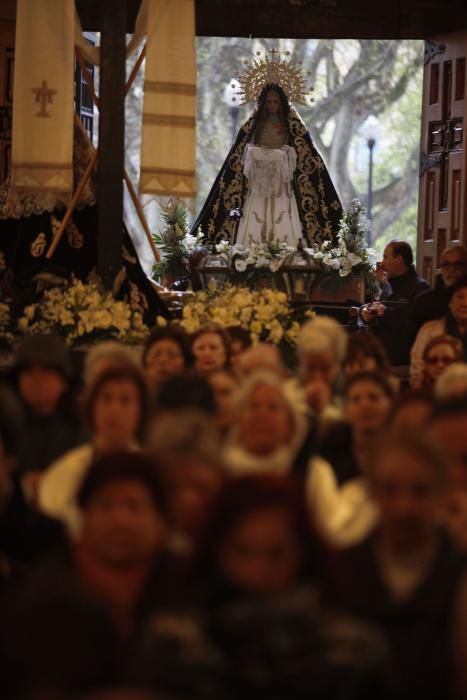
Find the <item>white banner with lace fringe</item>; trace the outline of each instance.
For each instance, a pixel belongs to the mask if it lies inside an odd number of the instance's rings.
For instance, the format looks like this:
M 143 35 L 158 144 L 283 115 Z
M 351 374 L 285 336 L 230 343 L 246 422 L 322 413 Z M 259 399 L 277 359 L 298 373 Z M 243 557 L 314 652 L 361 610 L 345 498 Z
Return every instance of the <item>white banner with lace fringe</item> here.
M 196 149 L 196 72 L 194 0 L 147 0 L 141 10 L 147 13 L 147 37 L 141 157 L 140 192 L 185 198 L 195 197 L 196 192 L 195 171 Z
M 11 187 L 19 191 L 49 191 L 64 194 L 71 194 L 73 187 L 72 151 L 73 137 L 74 42 L 75 38 L 75 0 L 17 0 L 13 114 L 13 130 Z

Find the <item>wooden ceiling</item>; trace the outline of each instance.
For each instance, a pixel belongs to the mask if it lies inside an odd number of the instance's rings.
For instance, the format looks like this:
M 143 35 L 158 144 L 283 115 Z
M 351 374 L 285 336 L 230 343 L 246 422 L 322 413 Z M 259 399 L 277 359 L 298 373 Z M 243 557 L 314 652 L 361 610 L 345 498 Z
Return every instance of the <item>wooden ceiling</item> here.
M 438 34 L 467 29 L 467 0 L 196 0 L 196 20 L 197 34 L 201 36 L 238 36 L 300 38 L 429 38 Z M 99 0 L 75 0 L 85 30 L 95 31 L 99 29 Z M 128 32 L 133 30 L 134 22 L 141 0 L 127 0 L 128 12 Z
M 436 35 L 467 29 L 467 0 L 196 0 L 196 27 L 198 36 L 236 36 L 300 38 L 384 38 L 388 39 L 409 38 L 427 39 Z M 98 31 L 100 23 L 100 0 L 75 0 L 84 30 Z M 127 0 L 127 31 L 132 32 L 141 0 Z M 0 0 L 0 19 L 15 19 L 16 0 Z

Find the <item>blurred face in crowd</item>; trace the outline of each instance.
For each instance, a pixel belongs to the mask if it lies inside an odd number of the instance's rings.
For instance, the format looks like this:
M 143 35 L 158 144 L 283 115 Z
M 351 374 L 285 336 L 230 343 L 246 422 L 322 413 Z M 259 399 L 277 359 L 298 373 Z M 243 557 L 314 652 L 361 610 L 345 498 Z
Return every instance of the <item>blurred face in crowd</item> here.
M 433 384 L 447 366 L 453 363 L 458 359 L 457 354 L 453 346 L 448 343 L 441 342 L 430 348 L 430 350 L 425 354 L 424 361 L 424 372 L 427 379 Z
M 440 416 L 434 419 L 430 423 L 430 433 L 439 443 L 448 458 L 448 474 L 450 485 L 463 490 L 467 491 L 467 415 L 460 414 L 449 416 Z
M 205 374 L 224 367 L 227 361 L 227 355 L 224 343 L 220 335 L 214 332 L 206 332 L 196 338 L 193 344 L 193 353 L 195 357 L 195 368 L 200 374 Z
M 449 303 L 449 308 L 452 315 L 458 323 L 465 324 L 467 323 L 467 287 L 463 287 L 455 291 Z
M 185 360 L 183 352 L 178 343 L 174 340 L 170 338 L 162 338 L 154 343 L 150 348 L 146 356 L 144 372 L 149 381 L 154 384 L 158 384 L 166 378 L 182 373 L 185 367 Z
M 406 402 L 399 407 L 392 417 L 391 428 L 397 431 L 410 429 L 414 429 L 422 427 L 430 415 L 432 410 L 432 405 L 430 399 L 413 398 L 415 399 Z
M 442 505 L 442 497 L 439 484 L 436 480 L 431 465 L 426 463 L 425 458 L 421 455 L 398 448 L 396 444 L 378 456 L 378 461 L 374 468 L 373 481 L 373 491 L 380 510 L 380 528 L 383 539 L 392 551 L 402 554 L 409 554 L 425 544 L 432 537 L 440 517 Z
M 167 498 L 168 504 L 168 517 L 170 526 L 193 537 L 200 529 L 203 524 L 209 509 L 210 504 L 222 485 L 223 477 L 219 468 L 195 457 L 188 458 L 186 463 L 174 465 L 173 469 L 169 469 Z
M 353 374 L 363 371 L 370 371 L 377 370 L 378 366 L 376 360 L 373 356 L 364 354 L 365 353 L 358 353 L 351 362 L 347 362 L 344 366 L 344 371 L 347 377 L 351 376 Z
M 126 378 L 112 379 L 103 383 L 94 400 L 93 407 L 93 427 L 97 444 L 104 447 L 113 449 L 126 448 L 133 442 L 137 440 L 137 435 L 142 417 L 141 412 L 140 390 L 136 383 Z
M 262 369 L 275 373 L 278 377 L 284 377 L 286 373 L 281 354 L 277 346 L 266 343 L 260 343 L 247 349 L 239 356 L 238 361 L 239 375 L 243 377 L 247 377 L 255 371 Z
M 445 286 L 450 287 L 467 274 L 467 258 L 465 253 L 460 249 L 446 250 L 442 257 L 440 265 L 441 275 Z
M 233 375 L 226 371 L 219 370 L 209 374 L 207 378 L 214 392 L 216 407 L 216 420 L 217 426 L 221 429 L 227 429 L 231 424 L 233 418 L 234 406 L 234 396 L 236 388 L 236 383 Z
M 335 352 L 332 349 L 318 353 L 304 353 L 300 362 L 300 374 L 303 384 L 313 381 L 318 380 L 331 384 L 334 380 L 338 372 L 339 368 Z
M 362 379 L 351 386 L 348 391 L 345 401 L 345 414 L 346 418 L 353 428 L 364 431 L 374 431 L 380 429 L 386 423 L 392 403 L 390 398 L 379 384 L 368 379 Z
M 243 516 L 227 535 L 220 552 L 221 567 L 232 583 L 244 590 L 255 594 L 272 595 L 283 593 L 296 581 L 301 563 L 301 552 L 290 515 L 284 509 L 271 507 L 258 509 Z
M 230 362 L 233 372 L 240 377 L 241 373 L 240 364 L 240 359 L 242 354 L 246 348 L 245 344 L 241 340 L 237 338 L 232 338 L 230 346 Z
M 110 566 L 126 566 L 147 561 L 165 545 L 166 528 L 165 521 L 157 509 L 146 485 L 138 480 L 121 479 L 110 482 L 100 488 L 90 499 L 84 511 L 81 538 L 99 561 Z
M 68 387 L 68 385 L 61 373 L 54 369 L 40 365 L 33 365 L 22 368 L 19 373 L 18 384 L 19 393 L 22 399 L 25 403 L 34 413 L 45 416 L 50 415 L 56 410 L 58 404 Z
M 281 446 L 288 444 L 293 435 L 294 421 L 289 408 L 279 390 L 274 386 L 259 383 L 253 387 L 240 413 L 238 419 L 240 442 L 251 454 L 262 456 L 272 453 Z

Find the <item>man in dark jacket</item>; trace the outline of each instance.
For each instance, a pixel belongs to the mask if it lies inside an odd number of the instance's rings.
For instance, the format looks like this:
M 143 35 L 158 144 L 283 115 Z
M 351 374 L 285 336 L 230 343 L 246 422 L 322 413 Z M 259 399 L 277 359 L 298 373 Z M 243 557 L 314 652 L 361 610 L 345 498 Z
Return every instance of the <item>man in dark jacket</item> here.
M 410 349 L 416 334 L 417 328 L 413 322 L 411 309 L 415 298 L 422 292 L 429 289 L 429 284 L 417 274 L 413 264 L 413 254 L 410 246 L 406 241 L 393 240 L 384 249 L 382 265 L 378 273 L 381 286 L 380 300 L 364 305 L 360 311 L 360 318 L 382 342 L 385 347 L 393 366 L 404 366 L 409 364 Z
M 412 316 L 415 323 L 418 328 L 426 322 L 432 320 L 441 318 L 447 314 L 451 288 L 456 282 L 467 274 L 467 249 L 463 246 L 459 244 L 444 248 L 440 258 L 440 274 L 436 275 L 434 289 L 428 290 L 418 295 L 412 305 Z

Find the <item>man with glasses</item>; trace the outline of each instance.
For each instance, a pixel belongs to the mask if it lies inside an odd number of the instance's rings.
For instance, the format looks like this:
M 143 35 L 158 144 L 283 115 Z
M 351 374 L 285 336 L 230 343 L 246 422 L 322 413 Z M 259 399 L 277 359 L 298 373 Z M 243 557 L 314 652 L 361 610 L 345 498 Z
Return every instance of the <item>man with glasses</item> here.
M 440 273 L 436 276 L 434 288 L 421 293 L 417 296 L 412 305 L 412 316 L 417 327 L 419 327 L 428 321 L 441 318 L 447 314 L 449 298 L 450 294 L 449 290 L 458 280 L 467 275 L 467 248 L 460 244 L 456 244 L 445 248 L 441 255 L 440 262 Z

